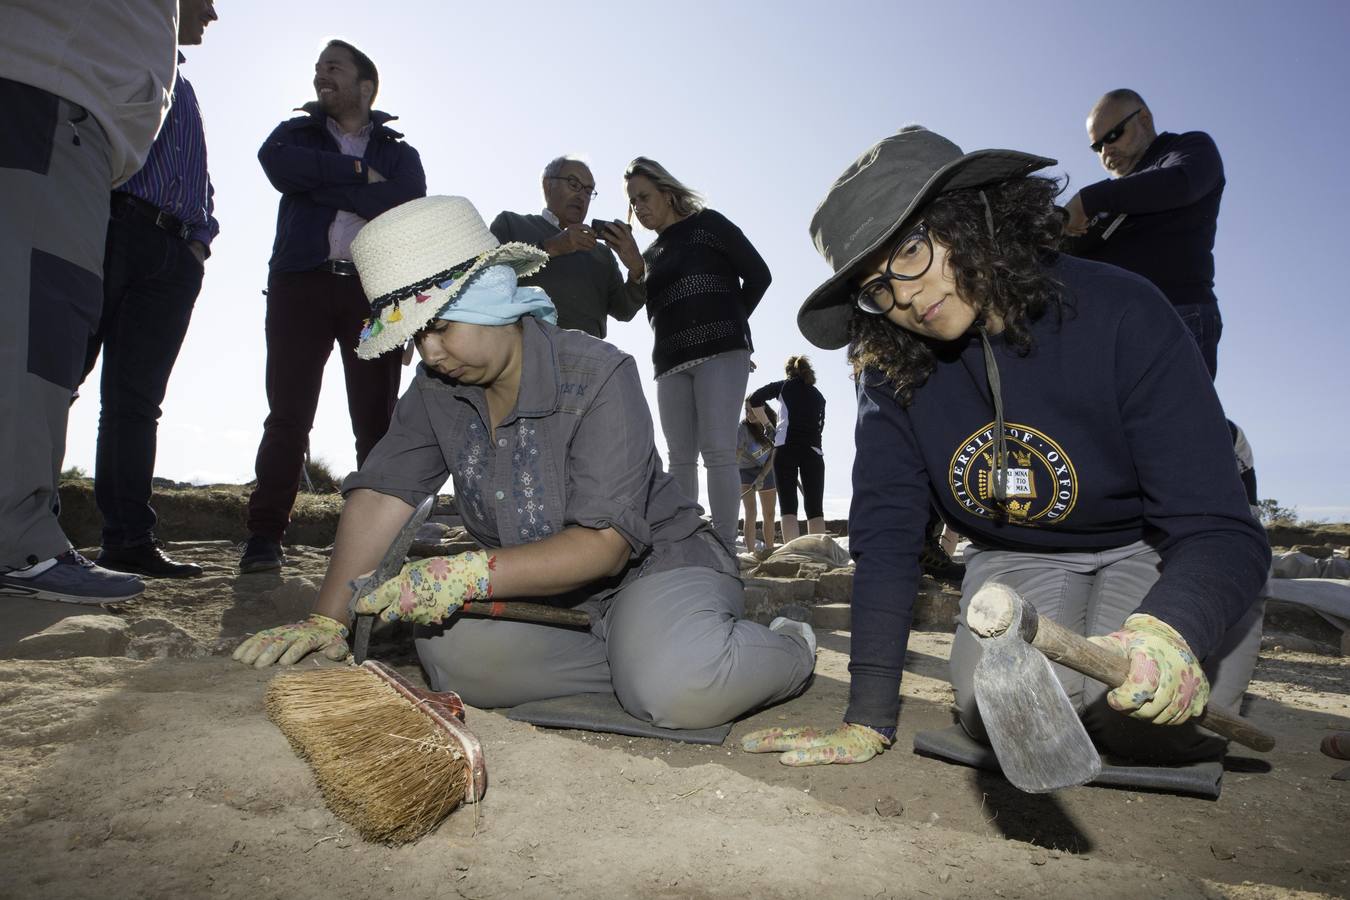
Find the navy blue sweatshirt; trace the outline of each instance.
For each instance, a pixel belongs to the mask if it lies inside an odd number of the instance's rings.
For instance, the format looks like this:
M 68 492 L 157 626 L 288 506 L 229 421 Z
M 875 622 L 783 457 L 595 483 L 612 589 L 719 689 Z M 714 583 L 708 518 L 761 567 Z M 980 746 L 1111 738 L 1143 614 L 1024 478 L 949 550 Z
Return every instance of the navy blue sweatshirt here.
M 302 107 L 306 114 L 280 123 L 263 144 L 257 156 L 268 179 L 280 193 L 276 233 L 269 267 L 272 272 L 310 271 L 323 263 L 329 256 L 329 231 L 338 210 L 347 210 L 369 221 L 397 205 L 426 195 L 426 179 L 418 152 L 387 124 L 396 117 L 375 109 L 370 114 L 373 127 L 361 166 L 355 166 L 353 157 L 342 154 L 335 138 L 328 132 L 326 116 L 314 100 Z M 387 180 L 368 184 L 367 164 Z
M 1000 374 L 1010 457 L 1010 520 L 1004 523 L 992 500 L 994 413 L 980 341 L 973 334 L 942 346 L 936 369 L 907 409 L 899 406 L 891 385 L 869 370 L 860 383 L 849 546 L 857 564 L 852 603 L 851 693 L 846 722 L 893 727 L 898 714 L 898 689 L 919 578 L 919 560 L 930 503 L 955 530 L 985 548 L 1039 552 L 1101 550 L 1146 540 L 1161 554 L 1162 574 L 1138 608 L 1174 626 L 1202 659 L 1252 603 L 1267 576 L 1270 554 L 1264 530 L 1252 518 L 1233 458 L 1225 418 L 1196 344 L 1158 290 L 1142 278 L 1119 269 L 1060 255 L 1049 270 L 1065 287 L 1066 308 L 1061 322 L 1052 311 L 1031 326 L 1036 349 L 1021 357 L 997 335 L 990 337 Z
M 1065 243 L 1065 250 L 1079 257 L 1110 263 L 1143 276 L 1160 288 L 1173 305 L 1214 303 L 1214 245 L 1221 198 L 1225 184 L 1223 164 L 1214 141 L 1204 132 L 1163 133 L 1156 137 L 1130 175 L 1085 186 L 1079 193 L 1087 217 L 1097 220 L 1088 233 Z M 1102 236 L 1121 213 L 1126 216 L 1107 239 Z

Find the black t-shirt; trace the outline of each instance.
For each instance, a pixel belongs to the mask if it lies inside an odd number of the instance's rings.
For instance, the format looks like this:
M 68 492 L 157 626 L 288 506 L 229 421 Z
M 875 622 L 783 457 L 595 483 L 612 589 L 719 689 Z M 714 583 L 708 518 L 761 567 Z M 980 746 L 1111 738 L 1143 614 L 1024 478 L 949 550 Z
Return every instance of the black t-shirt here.
M 825 398 L 818 389 L 798 377 L 771 383 L 760 388 L 750 395 L 749 400 L 752 406 L 758 407 L 773 399 L 780 400 L 779 420 L 775 436 L 775 446 L 795 445 L 821 449 L 825 415 Z

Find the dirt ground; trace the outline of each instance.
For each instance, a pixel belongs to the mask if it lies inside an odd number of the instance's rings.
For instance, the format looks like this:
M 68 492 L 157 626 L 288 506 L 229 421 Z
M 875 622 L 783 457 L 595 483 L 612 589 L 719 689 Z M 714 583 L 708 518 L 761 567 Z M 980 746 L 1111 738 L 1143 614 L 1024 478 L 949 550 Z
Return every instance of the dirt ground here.
M 1350 729 L 1350 658 L 1264 650 L 1245 713 L 1281 741 L 1270 755 L 1236 749 L 1227 760 L 1219 801 L 1086 786 L 1040 797 L 1020 793 L 997 777 L 910 753 L 914 731 L 949 725 L 951 695 L 944 676 L 950 633 L 916 632 L 911 645 L 897 747 L 863 766 L 792 769 L 738 750 L 739 737 L 753 728 L 782 722 L 828 724 L 838 722 L 847 697 L 847 632 L 823 632 L 816 677 L 804 696 L 737 722 L 725 747 L 709 747 L 532 727 L 491 711 L 469 710 L 468 723 L 486 749 L 490 788 L 481 805 L 459 809 L 426 839 L 398 849 L 363 843 L 325 809 L 308 769 L 262 713 L 262 693 L 274 672 L 244 668 L 227 657 L 242 634 L 295 617 L 305 610 L 326 561 L 320 550 L 295 549 L 283 574 L 237 576 L 234 548 L 220 541 L 172 544 L 173 555 L 207 563 L 207 576 L 188 582 L 153 581 L 142 599 L 113 612 L 153 637 L 134 637 L 130 657 L 12 660 L 16 640 L 83 608 L 5 598 L 0 607 L 0 898 L 361 897 L 970 897 L 1314 897 L 1350 895 L 1350 783 L 1329 778 L 1347 764 L 1320 755 L 1317 744 L 1328 731 Z M 374 652 L 420 680 L 410 643 L 398 631 L 378 639 Z

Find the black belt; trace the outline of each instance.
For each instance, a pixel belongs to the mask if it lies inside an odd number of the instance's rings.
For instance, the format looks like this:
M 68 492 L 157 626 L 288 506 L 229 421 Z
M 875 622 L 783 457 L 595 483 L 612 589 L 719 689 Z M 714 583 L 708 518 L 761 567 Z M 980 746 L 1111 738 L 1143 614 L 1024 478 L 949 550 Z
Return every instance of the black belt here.
M 343 276 L 358 276 L 358 271 L 353 261 L 337 259 L 338 260 L 327 260 L 315 269 L 315 270 Z
M 119 211 L 128 212 L 148 221 L 157 227 L 183 240 L 187 240 L 193 229 L 177 217 L 161 210 L 153 204 L 127 192 L 114 192 L 112 196 L 112 208 Z

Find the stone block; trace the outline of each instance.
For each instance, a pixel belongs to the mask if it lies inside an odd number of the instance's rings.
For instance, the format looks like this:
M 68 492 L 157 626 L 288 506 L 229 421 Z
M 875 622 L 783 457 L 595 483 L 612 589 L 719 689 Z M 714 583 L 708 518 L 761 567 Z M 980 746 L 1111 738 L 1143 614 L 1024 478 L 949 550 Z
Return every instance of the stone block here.
M 954 631 L 956 618 L 958 614 L 961 594 L 959 590 L 946 587 L 939 582 L 925 576 L 921 581 L 913 613 L 913 626 L 918 629 L 938 631 Z
M 167 619 L 159 618 L 148 618 L 131 623 L 132 638 L 126 655 L 134 659 L 186 658 L 205 655 L 207 651 L 190 634 Z
M 765 624 L 772 618 L 777 609 L 784 605 L 792 603 L 809 607 L 813 604 L 815 582 L 805 579 L 781 578 L 745 578 L 745 618 Z
M 287 578 L 279 585 L 263 594 L 260 599 L 271 605 L 280 621 L 292 621 L 305 618 L 311 613 L 319 589 L 306 578 L 291 576 Z
M 798 578 L 802 563 L 794 560 L 771 560 L 760 563 L 754 573 L 756 577 L 791 578 Z
M 815 598 L 818 603 L 847 603 L 851 601 L 854 570 L 851 566 L 832 570 L 821 574 L 816 582 Z
M 847 603 L 828 603 L 816 605 L 812 610 L 812 627 L 818 631 L 851 631 L 851 606 Z
M 107 657 L 124 655 L 131 640 L 132 632 L 127 622 L 113 615 L 80 615 L 66 618 L 37 633 L 24 638 L 14 647 L 13 658 L 32 659 L 66 659 L 78 657 Z

